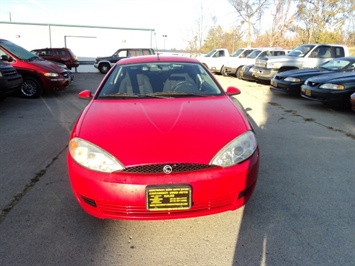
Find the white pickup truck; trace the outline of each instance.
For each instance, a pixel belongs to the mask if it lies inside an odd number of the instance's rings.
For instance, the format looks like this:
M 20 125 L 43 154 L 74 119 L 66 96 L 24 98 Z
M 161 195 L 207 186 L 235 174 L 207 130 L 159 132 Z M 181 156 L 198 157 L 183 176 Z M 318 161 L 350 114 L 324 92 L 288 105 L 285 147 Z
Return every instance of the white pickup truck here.
M 226 75 L 235 76 L 239 78 L 241 78 L 241 74 L 243 66 L 256 64 L 255 63 L 256 59 L 258 58 L 270 56 L 279 56 L 286 55 L 289 51 L 282 48 L 270 47 L 264 47 L 260 48 L 250 48 L 254 50 L 244 58 L 235 58 L 231 57 L 225 64 L 224 67 L 225 73 Z
M 219 49 L 214 49 L 205 55 L 197 58 L 200 62 L 204 64 L 211 72 L 216 73 L 220 73 L 224 75 L 225 75 L 225 67 L 224 69 L 225 64 L 228 60 L 231 57 L 235 58 L 244 57 L 248 55 L 249 53 L 253 51 L 253 49 L 251 48 L 240 48 L 231 54 L 230 55 L 228 50 L 224 48 L 217 48 Z
M 254 77 L 260 80 L 270 81 L 278 72 L 281 72 L 294 69 L 313 68 L 319 66 L 320 64 L 335 58 L 349 56 L 348 48 L 344 45 L 330 44 L 305 44 L 297 47 L 287 54 L 287 56 L 270 57 L 257 59 L 255 63 L 254 70 L 255 70 Z

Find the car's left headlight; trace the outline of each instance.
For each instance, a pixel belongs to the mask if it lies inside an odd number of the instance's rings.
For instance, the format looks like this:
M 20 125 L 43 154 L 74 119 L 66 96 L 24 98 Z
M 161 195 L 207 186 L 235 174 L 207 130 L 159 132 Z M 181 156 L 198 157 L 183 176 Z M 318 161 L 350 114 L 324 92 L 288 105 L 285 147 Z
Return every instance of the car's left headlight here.
M 244 133 L 233 140 L 220 150 L 216 155 L 211 161 L 210 164 L 214 165 L 218 165 L 224 167 L 228 167 L 239 163 L 247 159 L 254 153 L 257 148 L 257 143 L 255 135 L 252 131 L 247 131 L 249 132 Z
M 299 78 L 289 77 L 287 77 L 283 80 L 290 82 L 301 82 L 301 79 Z
M 342 85 L 336 84 L 326 83 L 322 85 L 319 87 L 323 89 L 338 90 L 343 90 L 346 88 Z

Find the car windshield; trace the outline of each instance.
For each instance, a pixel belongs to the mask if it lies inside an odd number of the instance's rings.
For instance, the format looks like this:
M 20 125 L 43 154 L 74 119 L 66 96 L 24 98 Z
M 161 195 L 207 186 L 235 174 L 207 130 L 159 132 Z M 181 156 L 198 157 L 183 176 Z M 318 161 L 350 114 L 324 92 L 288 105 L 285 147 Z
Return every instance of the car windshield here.
M 3 40 L 2 40 L 0 44 L 3 47 L 14 55 L 18 58 L 22 60 L 30 60 L 39 59 L 38 56 L 35 55 L 29 51 L 28 51 L 20 46 L 17 45 L 9 41 Z
M 302 57 L 306 55 L 309 51 L 313 49 L 314 45 L 302 45 L 300 46 L 299 46 L 291 51 L 286 55 L 290 56 L 297 57 Z
M 261 50 L 256 50 L 252 51 L 248 56 L 245 57 L 248 58 L 256 58 L 261 52 Z
M 224 95 L 223 91 L 216 83 L 207 71 L 199 63 L 173 62 L 156 62 L 152 63 L 139 63 L 123 65 L 116 65 L 109 75 L 105 79 L 104 83 L 99 92 L 97 98 L 165 98 L 188 97 L 200 97 Z
M 319 68 L 334 71 L 339 71 L 345 69 L 349 67 L 352 69 L 354 69 L 355 65 L 355 62 L 354 62 L 347 60 L 343 60 L 335 59 L 330 61 L 329 61 L 320 65 Z
M 237 57 L 244 51 L 246 50 L 244 49 L 239 49 L 237 50 L 231 54 L 231 57 Z
M 203 56 L 206 57 L 210 57 L 217 51 L 215 50 L 211 50 L 210 52 Z

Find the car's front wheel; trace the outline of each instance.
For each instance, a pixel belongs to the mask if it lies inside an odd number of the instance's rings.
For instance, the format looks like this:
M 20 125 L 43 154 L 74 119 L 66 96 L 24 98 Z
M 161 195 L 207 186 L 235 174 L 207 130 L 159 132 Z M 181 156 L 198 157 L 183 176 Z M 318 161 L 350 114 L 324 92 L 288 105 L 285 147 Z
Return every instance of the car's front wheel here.
M 21 96 L 27 98 L 37 98 L 42 94 L 43 90 L 43 86 L 42 84 L 37 78 L 29 76 L 24 76 L 23 78 L 23 82 L 20 91 L 19 91 Z
M 99 69 L 100 73 L 105 74 L 109 71 L 110 67 L 111 66 L 107 63 L 103 63 L 99 65 Z
M 239 79 L 241 79 L 242 74 L 241 76 L 242 70 L 242 66 L 238 68 L 236 72 L 236 77 Z
M 227 71 L 226 73 L 226 68 L 223 66 L 222 65 L 221 71 L 220 71 L 223 76 L 228 76 Z

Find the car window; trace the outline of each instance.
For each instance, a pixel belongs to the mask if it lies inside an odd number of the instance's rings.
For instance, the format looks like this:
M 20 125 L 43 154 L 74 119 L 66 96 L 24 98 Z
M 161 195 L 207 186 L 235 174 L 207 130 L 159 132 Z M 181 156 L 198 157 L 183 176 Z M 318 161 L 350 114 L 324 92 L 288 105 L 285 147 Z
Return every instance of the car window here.
M 249 54 L 247 54 L 249 55 L 245 57 L 247 58 L 256 58 L 261 52 L 261 50 L 254 50 Z
M 20 46 L 17 45 L 11 42 L 5 40 L 1 42 L 1 46 L 2 46 L 7 50 L 9 51 L 18 58 L 24 60 L 30 60 L 34 58 L 39 58 L 29 51 L 28 51 Z
M 261 57 L 270 56 L 271 55 L 269 51 L 264 51 L 260 53 L 257 57 Z
M 307 53 L 313 49 L 315 45 L 303 45 L 299 46 L 294 49 L 288 53 L 288 56 L 299 57 L 304 57 Z
M 343 57 L 345 56 L 344 52 L 344 48 L 342 47 L 332 47 L 332 51 L 334 55 L 334 57 Z
M 148 63 L 125 65 L 116 65 L 107 78 L 104 83 L 98 94 L 98 98 L 137 97 L 152 97 L 156 98 L 196 96 L 198 97 L 210 95 L 224 95 L 220 88 L 216 84 L 209 73 L 199 64 L 195 63 L 174 63 L 158 62 L 156 63 Z
M 149 49 L 143 49 L 142 52 L 143 55 L 150 55 L 151 53 Z
M 140 50 L 141 49 L 129 49 L 127 55 L 127 57 L 137 56 L 141 55 Z
M 320 68 L 329 70 L 336 71 L 344 69 L 354 69 L 354 67 L 355 63 L 348 60 L 339 60 L 336 59 L 329 61 L 319 66 Z
M 118 51 L 115 55 L 119 57 L 127 57 L 127 55 L 128 51 L 126 50 L 122 50 Z
M 309 57 L 314 58 L 332 58 L 331 53 L 331 47 L 327 46 L 320 46 L 316 48 L 311 52 L 311 53 Z
M 270 52 L 272 56 L 276 56 L 285 55 L 285 51 L 270 51 Z
M 56 50 L 56 54 L 60 56 L 66 56 L 66 51 L 64 50 Z

